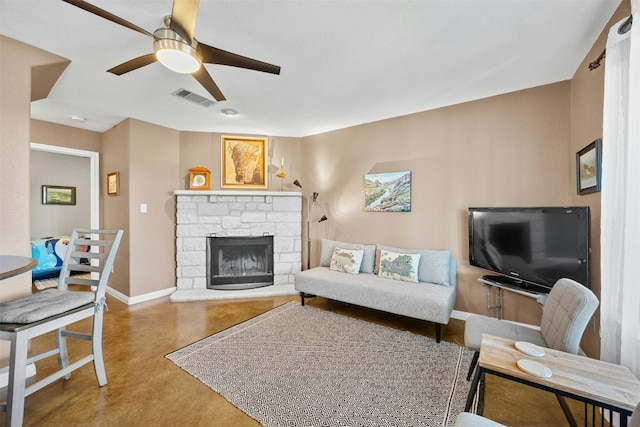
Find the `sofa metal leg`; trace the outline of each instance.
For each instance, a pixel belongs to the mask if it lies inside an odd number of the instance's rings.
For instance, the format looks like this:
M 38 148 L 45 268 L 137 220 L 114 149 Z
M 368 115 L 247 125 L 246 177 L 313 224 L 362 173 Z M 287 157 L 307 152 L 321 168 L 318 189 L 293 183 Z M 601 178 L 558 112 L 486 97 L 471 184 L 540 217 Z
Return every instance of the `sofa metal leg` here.
M 441 324 L 439 323 L 435 323 L 436 340 L 438 344 L 441 340 Z
M 301 305 L 304 306 L 305 304 L 305 298 L 312 298 L 316 296 L 317 295 L 309 294 L 304 292 L 300 292 L 301 301 Z
M 470 365 L 467 377 L 467 381 L 469 381 L 470 380 L 473 373 L 477 364 L 479 356 L 479 351 L 475 351 Z

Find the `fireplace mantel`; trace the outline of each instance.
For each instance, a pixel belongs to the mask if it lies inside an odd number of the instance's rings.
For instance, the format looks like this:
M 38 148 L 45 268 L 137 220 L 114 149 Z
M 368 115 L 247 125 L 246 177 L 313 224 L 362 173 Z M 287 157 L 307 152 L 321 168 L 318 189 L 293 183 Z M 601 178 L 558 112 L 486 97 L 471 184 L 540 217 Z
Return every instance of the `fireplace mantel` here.
M 219 297 L 211 293 L 226 293 L 235 291 L 206 289 L 206 236 L 215 235 L 220 237 L 273 235 L 274 239 L 273 247 L 274 263 L 274 285 L 267 288 L 285 288 L 284 293 L 295 293 L 293 286 L 296 273 L 301 270 L 302 254 L 302 192 L 217 190 L 210 191 L 196 190 L 177 190 L 173 192 L 176 197 L 176 291 L 172 296 L 172 300 L 188 300 L 192 297 L 184 293 L 203 295 L 200 299 L 214 299 Z
M 175 190 L 174 195 L 204 195 L 227 196 L 261 196 L 284 197 L 302 197 L 302 192 L 270 191 L 248 190 L 209 190 L 205 191 L 201 190 Z

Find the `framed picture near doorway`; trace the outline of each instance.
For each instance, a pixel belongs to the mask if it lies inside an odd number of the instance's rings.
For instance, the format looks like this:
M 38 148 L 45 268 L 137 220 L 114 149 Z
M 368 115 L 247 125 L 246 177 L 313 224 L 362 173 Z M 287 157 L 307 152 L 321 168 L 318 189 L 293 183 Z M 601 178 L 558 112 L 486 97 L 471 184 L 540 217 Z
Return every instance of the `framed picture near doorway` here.
M 76 205 L 76 187 L 47 185 L 42 185 L 42 204 L 67 205 Z
M 119 193 L 119 172 L 114 172 L 107 174 L 107 195 L 118 195 Z

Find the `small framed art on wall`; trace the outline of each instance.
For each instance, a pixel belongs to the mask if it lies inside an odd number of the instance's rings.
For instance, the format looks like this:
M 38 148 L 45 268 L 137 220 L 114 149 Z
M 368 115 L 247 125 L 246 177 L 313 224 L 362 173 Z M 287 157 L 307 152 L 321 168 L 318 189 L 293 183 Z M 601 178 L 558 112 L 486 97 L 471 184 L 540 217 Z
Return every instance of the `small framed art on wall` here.
M 69 205 L 76 205 L 76 187 L 47 185 L 42 185 L 42 204 Z
M 577 193 L 581 195 L 601 191 L 601 173 L 602 151 L 602 140 L 598 138 L 581 150 L 576 153 L 576 167 Z
M 107 195 L 118 195 L 119 193 L 119 172 L 114 172 L 107 174 Z

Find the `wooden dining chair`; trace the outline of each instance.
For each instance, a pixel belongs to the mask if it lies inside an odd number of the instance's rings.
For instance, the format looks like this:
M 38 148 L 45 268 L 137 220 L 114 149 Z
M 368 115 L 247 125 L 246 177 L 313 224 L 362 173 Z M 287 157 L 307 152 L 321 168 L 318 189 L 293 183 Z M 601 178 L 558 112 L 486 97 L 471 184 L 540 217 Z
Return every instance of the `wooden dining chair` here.
M 25 397 L 61 378 L 69 379 L 72 371 L 92 361 L 99 386 L 104 386 L 107 382 L 102 352 L 102 327 L 107 283 L 123 233 L 121 230 L 74 229 L 71 235 L 59 277 L 58 287 L 41 291 L 19 299 L 0 303 L 0 340 L 10 341 L 10 351 L 7 402 L 2 407 L 6 412 L 6 426 L 20 426 L 23 422 Z M 26 371 L 27 365 L 55 355 L 58 359 L 59 370 L 26 387 Z M 67 351 L 66 337 L 91 341 L 91 353 L 70 364 Z M 29 342 L 32 338 L 55 331 L 56 347 L 28 358 Z M 86 318 L 93 318 L 91 335 L 69 331 L 65 327 Z M 90 273 L 91 278 L 78 278 L 75 273 Z

